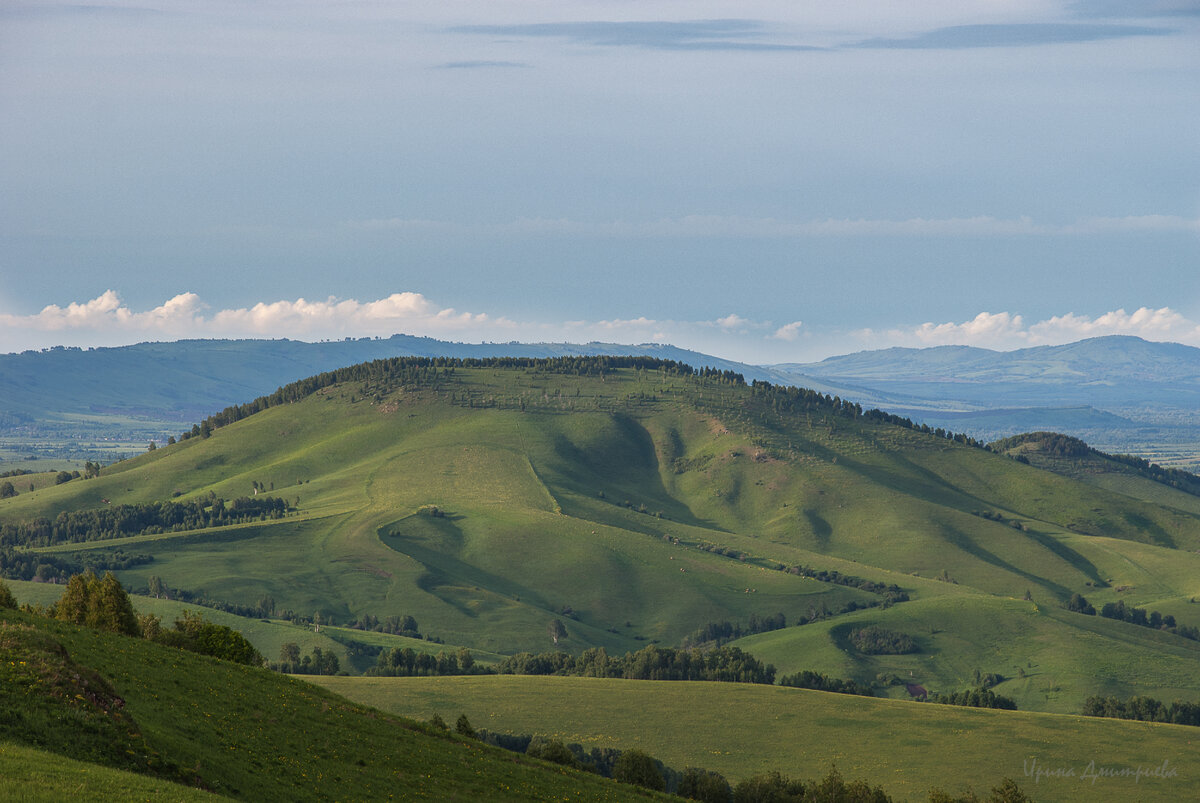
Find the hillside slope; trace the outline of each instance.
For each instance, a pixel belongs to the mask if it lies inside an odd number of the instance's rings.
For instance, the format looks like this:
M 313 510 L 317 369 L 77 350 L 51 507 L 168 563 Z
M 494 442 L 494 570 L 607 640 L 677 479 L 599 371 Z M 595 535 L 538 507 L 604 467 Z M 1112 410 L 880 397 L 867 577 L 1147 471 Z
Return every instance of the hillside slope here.
M 23 688 L 5 673 L 0 694 L 24 697 L 19 705 L 5 705 L 6 735 L 49 752 L 178 780 L 234 798 L 246 800 L 376 800 L 390 798 L 446 800 L 560 800 L 579 796 L 596 800 L 645 799 L 649 794 L 593 775 L 535 761 L 354 704 L 314 686 L 261 669 L 237 665 L 137 639 L 103 633 L 9 611 L 0 611 L 0 648 L 18 664 L 48 659 L 92 677 L 90 688 L 112 687 L 102 700 L 92 693 L 63 697 L 56 691 L 64 676 L 45 673 Z M 0 749 L 0 768 L 39 778 L 28 751 Z M 117 722 L 112 755 L 86 754 L 91 730 Z M 163 785 L 130 783 L 127 776 L 98 773 L 115 790 L 127 783 L 140 794 L 163 793 Z M 186 789 L 168 799 L 190 799 Z M 59 782 L 52 776 L 44 781 L 54 788 Z
M 1067 711 L 1082 694 L 1140 688 L 1139 659 L 1148 650 L 1168 665 L 1154 687 L 1165 693 L 1199 692 L 1193 640 L 1116 622 L 1036 616 L 1030 629 L 1004 631 L 994 646 L 983 645 L 975 615 L 1022 616 L 1005 601 L 1027 597 L 1048 612 L 1079 592 L 1098 607 L 1114 600 L 1173 613 L 1184 626 L 1200 625 L 1200 611 L 1188 601 L 1200 593 L 1200 515 L 1193 497 L 1163 486 L 1157 496 L 1102 488 L 892 421 L 818 394 L 743 384 L 733 375 L 638 360 L 454 363 L 401 360 L 375 363 L 302 383 L 278 398 L 213 417 L 211 437 L 198 436 L 104 469 L 99 477 L 43 487 L 0 502 L 0 524 L 161 499 L 210 506 L 216 498 L 280 498 L 293 509 L 277 518 L 216 528 L 140 534 L 117 540 L 34 545 L 49 557 L 107 556 L 114 548 L 153 559 L 117 572 L 135 590 L 157 576 L 168 586 L 251 607 L 266 595 L 295 618 L 341 623 L 364 616 L 413 615 L 423 631 L 451 643 L 502 653 L 553 649 L 547 624 L 559 618 L 569 635 L 557 646 L 575 652 L 594 645 L 621 652 L 655 642 L 675 644 L 709 622 L 784 614 L 795 646 L 774 648 L 772 657 L 781 667 L 818 669 L 872 682 L 880 669 L 871 661 L 849 663 L 809 643 L 817 632 L 836 647 L 835 624 L 860 620 L 939 637 L 923 640 L 922 669 L 941 688 L 968 685 L 974 670 L 998 671 L 996 656 L 1016 659 L 1023 638 L 1062 644 L 1083 634 L 1114 661 L 1111 675 L 1088 674 L 1084 657 L 1063 661 L 1071 692 L 1049 696 L 1036 687 L 1016 690 L 1021 705 Z M 892 606 L 858 580 L 897 586 L 915 600 Z M 848 584 L 802 576 L 832 571 L 859 579 Z

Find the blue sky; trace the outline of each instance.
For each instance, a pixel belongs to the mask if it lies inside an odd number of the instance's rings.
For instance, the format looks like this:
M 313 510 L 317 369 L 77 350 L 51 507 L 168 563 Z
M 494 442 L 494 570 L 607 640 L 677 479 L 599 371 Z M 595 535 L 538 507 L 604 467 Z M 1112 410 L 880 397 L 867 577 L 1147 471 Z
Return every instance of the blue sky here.
M 200 336 L 320 338 L 414 333 L 457 340 L 665 341 L 755 363 L 801 360 L 867 348 L 959 342 L 1002 349 L 1117 332 L 1200 345 L 1200 2 L 775 2 L 492 0 L 485 2 L 52 2 L 0 5 L 0 351 Z

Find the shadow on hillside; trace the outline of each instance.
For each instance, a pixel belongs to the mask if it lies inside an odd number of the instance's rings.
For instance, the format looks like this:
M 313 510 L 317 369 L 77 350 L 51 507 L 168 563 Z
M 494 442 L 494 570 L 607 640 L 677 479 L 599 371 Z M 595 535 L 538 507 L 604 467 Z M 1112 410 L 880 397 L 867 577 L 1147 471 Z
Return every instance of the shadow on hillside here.
M 418 587 L 471 618 L 477 618 L 479 613 L 466 605 L 453 594 L 443 590 L 453 587 L 476 587 L 533 606 L 549 610 L 549 605 L 536 590 L 515 582 L 457 558 L 452 553 L 460 552 L 466 540 L 460 528 L 446 517 L 431 519 L 410 516 L 379 528 L 376 533 L 384 545 L 419 562 L 426 570 L 417 580 Z M 437 546 L 426 544 L 432 534 L 443 542 Z M 417 518 L 416 527 L 411 523 Z
M 978 559 L 997 568 L 1018 576 L 1033 584 L 1042 586 L 1050 590 L 1061 599 L 1066 599 L 1071 595 L 1071 590 L 1046 578 L 1035 575 L 1001 558 L 997 555 L 981 546 L 967 534 L 952 527 L 944 526 L 942 532 L 944 539 L 949 543 Z
M 650 432 L 631 416 L 615 413 L 608 416 L 608 431 L 603 438 L 595 438 L 592 443 L 578 443 L 561 431 L 553 435 L 554 455 L 557 459 L 548 474 L 553 474 L 565 488 L 584 498 L 596 498 L 601 492 L 613 503 L 619 505 L 628 498 L 635 507 L 642 505 L 676 522 L 710 530 L 725 531 L 724 527 L 712 521 L 696 516 L 687 504 L 671 494 L 663 483 L 656 445 Z

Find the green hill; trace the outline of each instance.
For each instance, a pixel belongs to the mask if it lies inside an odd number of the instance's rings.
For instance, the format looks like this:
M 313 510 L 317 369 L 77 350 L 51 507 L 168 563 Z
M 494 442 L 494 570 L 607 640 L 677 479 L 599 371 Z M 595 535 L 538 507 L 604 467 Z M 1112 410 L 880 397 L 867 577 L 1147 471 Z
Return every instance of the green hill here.
M 20 783 L 33 799 L 87 794 L 94 799 L 130 794 L 149 799 L 193 799 L 191 791 L 168 784 L 171 780 L 243 800 L 376 800 L 380 799 L 491 800 L 569 799 L 622 800 L 644 797 L 637 789 L 584 773 L 529 759 L 351 703 L 318 687 L 261 669 L 232 664 L 134 638 L 112 635 L 11 611 L 0 611 L 0 689 L 5 737 L 23 745 L 0 744 L 0 785 Z M 128 770 L 160 779 L 131 777 Z M 86 767 L 60 757 L 87 760 Z
M 747 640 L 784 670 L 808 668 L 867 681 L 917 662 L 928 681 L 945 691 L 969 686 L 975 669 L 1011 675 L 1020 662 L 1040 661 L 1058 674 L 1011 688 L 1026 707 L 1068 711 L 1087 694 L 1147 689 L 1193 697 L 1200 692 L 1194 640 L 1129 624 L 1061 612 L 1058 606 L 1077 592 L 1097 606 L 1117 601 L 1170 613 L 1183 625 L 1200 625 L 1200 513 L 1192 496 L 1160 484 L 1121 491 L 1048 471 L 818 394 L 742 383 L 737 375 L 636 358 L 574 358 L 550 361 L 380 361 L 315 377 L 209 419 L 187 440 L 105 468 L 98 477 L 45 486 L 0 502 L 0 525 L 54 519 L 64 511 L 128 511 L 128 506 L 169 500 L 204 510 L 205 522 L 129 531 L 109 522 L 82 543 L 25 540 L 42 560 L 114 562 L 114 549 L 149 562 L 122 563 L 117 576 L 134 591 L 159 578 L 166 586 L 250 609 L 269 596 L 281 618 L 341 624 L 363 617 L 414 616 L 423 634 L 495 654 L 554 649 L 547 624 L 559 618 L 568 632 L 558 647 L 575 653 L 597 645 L 620 653 L 656 642 L 673 646 L 707 623 L 784 614 L 789 628 Z M 841 628 L 865 621 L 908 632 L 922 645 L 917 656 L 859 659 L 845 654 Z M 212 527 L 216 500 L 239 499 L 279 498 L 290 509 L 265 519 Z M 891 606 L 859 580 L 898 587 L 913 600 Z M 805 577 L 830 571 L 856 579 L 848 584 Z M 1089 655 L 1110 661 L 1098 672 Z M 1144 665 L 1162 666 L 1146 680 Z

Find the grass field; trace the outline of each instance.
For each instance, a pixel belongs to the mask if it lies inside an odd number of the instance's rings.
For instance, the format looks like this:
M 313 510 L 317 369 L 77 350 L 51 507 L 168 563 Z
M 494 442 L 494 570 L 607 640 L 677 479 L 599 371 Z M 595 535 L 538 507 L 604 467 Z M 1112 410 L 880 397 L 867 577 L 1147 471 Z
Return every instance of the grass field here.
M 735 780 L 776 769 L 793 777 L 821 777 L 833 763 L 847 777 L 867 779 L 900 799 L 922 800 L 933 787 L 960 794 L 970 787 L 983 794 L 1006 776 L 1012 778 L 1037 801 L 1179 801 L 1200 796 L 1196 759 L 1200 735 L 1194 728 L 1048 714 L 971 709 L 758 685 L 552 677 L 493 676 L 437 678 L 318 678 L 315 682 L 346 697 L 390 712 L 417 718 L 465 714 L 478 726 L 505 732 L 540 734 L 589 747 L 641 748 L 675 767 L 704 766 Z M 1079 777 L 1091 761 L 1098 767 L 1178 767 L 1177 777 L 1156 779 L 1104 778 L 1092 783 Z M 1075 768 L 1075 778 L 1030 778 L 1024 774 L 1034 761 L 1049 768 Z
M 0 741 L 0 799 L 25 803 L 61 803 L 64 799 L 85 800 L 193 801 L 209 801 L 213 803 L 231 798 L 130 772 L 81 761 L 23 745 Z

